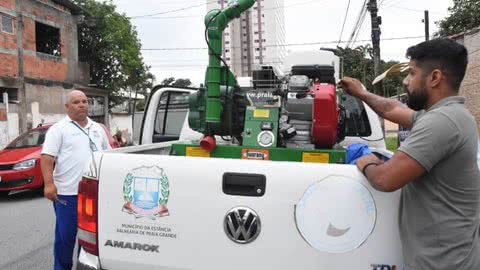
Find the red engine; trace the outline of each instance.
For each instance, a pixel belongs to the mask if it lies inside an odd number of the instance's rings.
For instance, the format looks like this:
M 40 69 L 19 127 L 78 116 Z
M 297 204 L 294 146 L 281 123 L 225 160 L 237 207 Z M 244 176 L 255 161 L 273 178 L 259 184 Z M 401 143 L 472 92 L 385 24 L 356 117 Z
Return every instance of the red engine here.
M 318 147 L 325 148 L 331 148 L 337 141 L 337 136 L 339 115 L 339 111 L 337 103 L 336 88 L 335 84 L 315 82 L 310 89 L 310 94 L 314 95 L 314 101 L 312 115 L 312 129 L 311 134 L 313 143 Z

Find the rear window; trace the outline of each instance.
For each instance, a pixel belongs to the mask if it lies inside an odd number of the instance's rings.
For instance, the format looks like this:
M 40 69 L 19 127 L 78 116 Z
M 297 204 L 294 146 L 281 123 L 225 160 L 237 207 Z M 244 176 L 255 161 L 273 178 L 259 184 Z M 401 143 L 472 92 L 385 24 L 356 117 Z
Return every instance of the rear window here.
M 158 108 L 157 116 L 155 122 L 155 134 L 178 136 L 180 133 L 185 119 L 188 111 L 188 100 L 189 92 L 180 92 L 168 91 L 162 94 Z
M 32 130 L 25 133 L 20 136 L 10 143 L 6 148 L 23 148 L 34 147 L 43 145 L 44 142 L 47 129 L 40 129 L 38 130 Z
M 345 94 L 346 99 L 344 103 L 346 111 L 346 136 L 367 137 L 371 135 L 371 128 L 367 113 L 364 105 L 362 101 L 350 95 Z

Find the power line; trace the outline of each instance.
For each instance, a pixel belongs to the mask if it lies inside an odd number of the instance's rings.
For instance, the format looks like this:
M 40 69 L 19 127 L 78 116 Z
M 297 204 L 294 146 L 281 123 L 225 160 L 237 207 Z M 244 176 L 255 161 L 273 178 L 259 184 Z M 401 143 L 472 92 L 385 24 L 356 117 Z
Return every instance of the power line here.
M 387 5 L 384 7 L 390 8 L 394 8 L 406 10 L 415 12 L 419 12 L 424 13 L 424 10 L 420 10 L 416 9 L 408 8 L 400 6 L 392 5 Z M 445 16 L 449 15 L 448 14 L 437 12 L 428 11 L 431 12 L 429 13 Z
M 334 44 L 338 43 L 338 39 L 334 41 L 315 42 L 305 43 L 294 43 L 288 44 L 268 45 L 264 45 L 264 47 L 278 47 L 301 46 L 315 45 L 328 44 Z M 140 49 L 143 51 L 178 51 L 199 50 L 206 50 L 209 48 L 205 47 L 191 47 L 189 48 L 152 48 Z M 389 38 L 385 38 L 381 40 L 385 41 L 402 40 L 413 39 L 424 38 L 424 34 L 419 36 L 399 37 Z M 359 40 L 356 42 L 367 42 L 371 41 L 370 39 L 367 39 L 363 40 Z M 349 41 L 340 41 L 340 43 L 346 43 Z M 231 47 L 234 48 L 239 48 L 237 47 Z
M 207 66 L 207 63 L 203 64 L 194 64 L 186 65 L 188 64 L 182 65 L 167 65 L 169 64 L 161 65 L 152 65 L 149 67 L 158 68 L 164 67 L 168 68 L 183 67 L 203 67 Z M 262 64 L 282 64 L 282 62 L 265 62 Z
M 176 19 L 185 18 L 204 17 L 201 15 L 179 16 L 165 17 L 153 17 L 159 15 L 160 15 L 177 12 L 197 7 L 202 6 L 205 4 L 201 4 L 199 5 L 194 5 L 178 9 L 170 10 L 163 12 L 153 14 L 141 15 L 130 17 L 130 19 Z M 268 8 L 264 8 L 263 11 L 267 11 L 279 9 L 283 9 L 292 7 L 296 6 L 309 4 L 314 2 L 319 4 L 318 0 L 311 0 L 304 2 L 291 4 L 289 5 L 280 6 Z M 218 1 L 210 1 L 212 2 L 207 2 L 207 4 L 214 3 Z
M 351 46 L 352 45 L 352 41 L 356 35 L 363 22 L 363 20 L 365 16 L 367 9 L 366 11 L 366 6 L 367 0 L 365 0 L 363 4 L 359 14 L 358 13 L 357 19 L 351 34 L 349 40 L 347 44 L 347 48 Z
M 346 21 L 348 14 L 349 9 L 351 1 L 352 0 L 348 0 L 348 2 L 346 10 L 344 19 L 339 38 L 339 42 L 337 45 L 338 47 L 338 44 L 340 44 L 340 43 L 343 33 Z
M 202 3 L 202 4 L 193 5 L 177 9 L 169 10 L 161 12 L 150 14 L 135 16 L 130 17 L 129 19 L 136 19 L 140 18 L 149 17 L 160 15 L 177 12 L 186 10 L 198 7 L 202 7 L 206 4 L 205 3 Z M 217 0 L 212 1 L 206 3 L 207 4 L 218 2 L 217 1 Z
M 155 0 L 155 4 L 170 4 L 187 3 L 193 3 L 204 2 L 204 0 L 191 0 L 175 1 L 167 0 L 163 1 Z M 114 1 L 117 2 L 122 2 L 124 1 L 118 0 Z M 131 2 L 131 0 L 125 0 L 125 2 Z
M 178 16 L 160 17 L 144 17 L 130 18 L 133 19 L 166 19 L 175 19 L 192 18 L 199 18 L 204 16 L 198 15 L 186 15 L 184 16 Z

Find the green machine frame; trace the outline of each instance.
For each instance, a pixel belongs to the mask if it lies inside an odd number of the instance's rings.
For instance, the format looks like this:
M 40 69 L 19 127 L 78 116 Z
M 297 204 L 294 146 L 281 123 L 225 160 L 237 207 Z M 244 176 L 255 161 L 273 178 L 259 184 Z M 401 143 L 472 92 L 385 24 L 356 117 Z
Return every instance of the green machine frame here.
M 241 137 L 242 145 L 217 145 L 212 142 L 213 147 L 201 147 L 197 144 L 173 144 L 171 150 L 171 155 L 241 159 L 285 161 L 333 163 L 344 163 L 346 154 L 344 150 L 327 150 L 317 149 L 313 150 L 301 149 L 294 149 L 278 147 L 278 131 L 280 108 L 257 108 L 235 102 L 245 95 L 240 88 L 235 77 L 221 57 L 222 47 L 222 34 L 229 22 L 238 17 L 255 4 L 256 0 L 237 0 L 230 3 L 228 7 L 223 10 L 214 9 L 208 12 L 204 21 L 206 27 L 205 36 L 209 50 L 209 62 L 205 77 L 205 87 L 200 89 L 189 97 L 189 126 L 214 141 L 214 135 L 220 136 Z M 274 134 L 272 143 L 267 145 L 259 142 L 259 138 L 262 133 Z M 272 138 L 264 137 L 268 140 Z

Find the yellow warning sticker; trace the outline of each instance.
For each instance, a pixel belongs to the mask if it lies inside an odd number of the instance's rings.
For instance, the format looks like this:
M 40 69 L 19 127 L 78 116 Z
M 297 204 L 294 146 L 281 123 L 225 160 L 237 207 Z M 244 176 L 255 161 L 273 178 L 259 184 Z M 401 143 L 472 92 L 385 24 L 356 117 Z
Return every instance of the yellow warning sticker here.
M 254 118 L 269 118 L 269 112 L 270 112 L 269 110 L 259 109 L 255 109 L 253 114 Z
M 329 163 L 329 153 L 303 153 L 302 156 L 302 160 L 303 162 L 320 163 Z
M 199 147 L 186 147 L 186 156 L 195 157 L 210 157 L 210 152 L 207 151 Z

